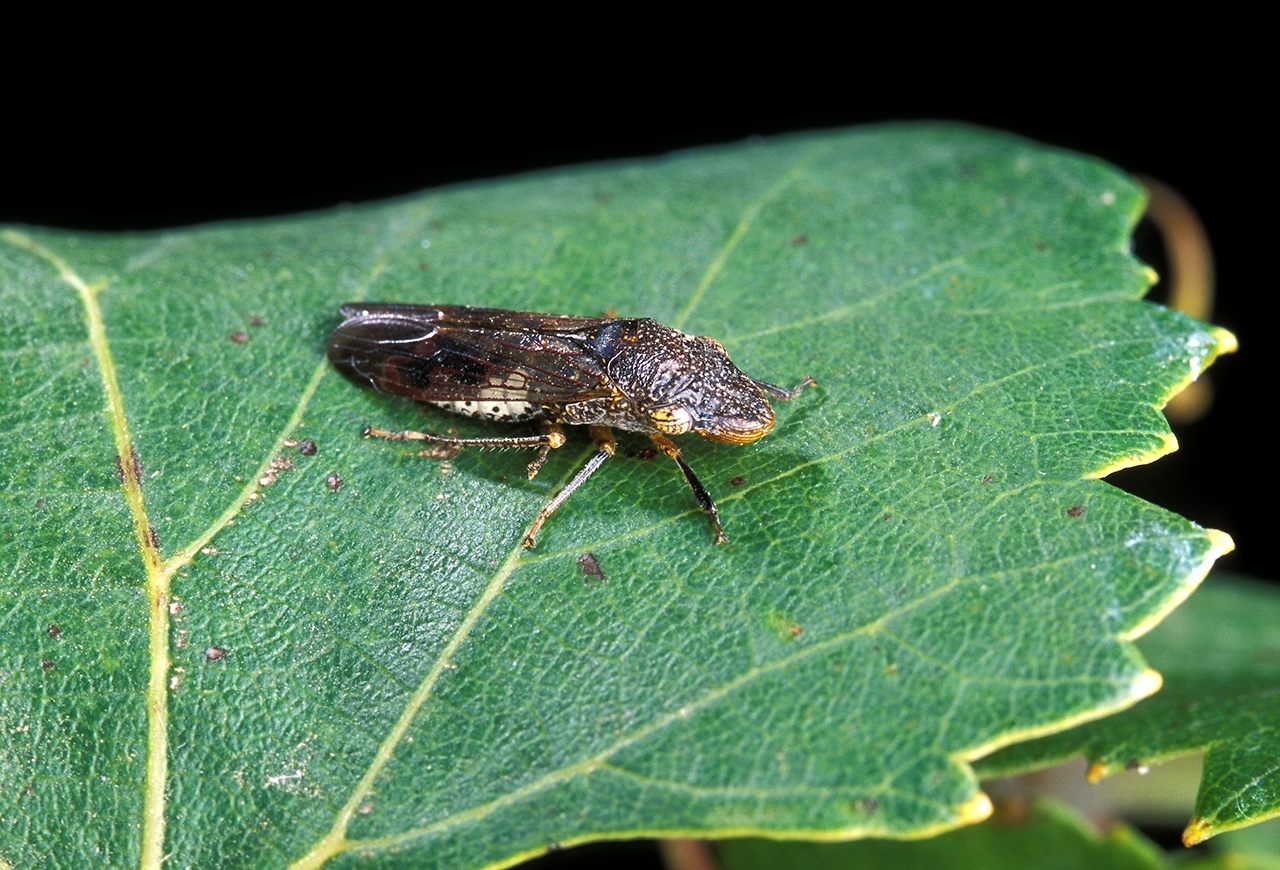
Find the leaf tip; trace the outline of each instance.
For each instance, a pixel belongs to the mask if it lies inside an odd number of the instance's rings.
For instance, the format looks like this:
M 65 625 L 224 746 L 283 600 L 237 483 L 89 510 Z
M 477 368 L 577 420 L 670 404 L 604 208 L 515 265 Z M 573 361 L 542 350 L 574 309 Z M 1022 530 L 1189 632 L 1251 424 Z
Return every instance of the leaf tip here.
M 1215 561 L 1219 558 L 1232 552 L 1235 546 L 1232 537 L 1224 532 L 1214 529 L 1205 529 L 1208 538 L 1210 547 L 1210 562 Z
M 1121 634 L 1121 639 L 1131 641 L 1145 634 L 1161 622 L 1189 596 L 1198 588 L 1216 561 L 1222 556 L 1234 550 L 1234 542 L 1228 534 L 1214 529 L 1202 529 L 1207 546 L 1197 553 L 1198 561 L 1187 573 L 1181 586 L 1156 611 L 1152 612 L 1131 628 Z
M 1215 326 L 1210 330 L 1216 342 L 1216 351 L 1218 355 L 1237 352 L 1239 345 L 1237 337 L 1230 331 L 1224 328 Z
M 1132 688 L 1135 698 L 1145 698 L 1159 691 L 1163 684 L 1163 679 L 1161 674 L 1153 669 L 1147 668 L 1135 680 Z
M 974 824 L 986 820 L 993 813 L 993 806 L 989 797 L 984 792 L 979 792 L 975 797 L 958 807 L 958 816 L 961 823 L 965 825 Z
M 1102 479 L 1116 472 L 1132 467 L 1150 464 L 1163 457 L 1177 451 L 1179 446 L 1176 436 L 1170 430 L 1162 433 L 1156 433 L 1159 440 L 1155 446 L 1118 458 L 1112 462 L 1098 469 L 1087 472 L 1083 475 L 1083 479 Z
M 1214 833 L 1212 824 L 1199 817 L 1194 817 L 1184 830 L 1182 836 L 1182 843 L 1189 848 L 1210 838 Z

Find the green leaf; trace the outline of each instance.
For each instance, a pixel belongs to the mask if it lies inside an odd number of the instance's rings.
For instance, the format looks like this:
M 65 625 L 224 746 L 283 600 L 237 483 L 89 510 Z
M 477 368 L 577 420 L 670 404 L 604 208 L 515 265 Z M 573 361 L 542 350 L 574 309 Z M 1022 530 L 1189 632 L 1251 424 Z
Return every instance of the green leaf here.
M 729 840 L 715 846 L 724 870 L 771 870 L 787 866 L 809 870 L 998 870 L 1160 870 L 1170 866 L 1157 847 L 1129 825 L 1115 824 L 1102 837 L 1092 830 L 1087 821 L 1066 806 L 1043 800 L 1026 805 L 1009 804 L 987 822 L 923 841 L 905 842 L 872 839 L 840 843 L 786 842 L 756 839 Z
M 998 746 L 1123 708 L 1157 684 L 1130 643 L 1188 594 L 1229 541 L 1095 479 L 1173 448 L 1159 406 L 1234 342 L 1230 335 L 1140 300 L 1152 277 L 1127 251 L 1142 192 L 1104 163 L 965 127 L 912 125 L 792 138 L 447 189 L 395 202 L 277 220 L 116 237 L 17 229 L 0 239 L 0 350 L 5 358 L 0 614 L 0 860 L 27 865 L 216 866 L 503 866 L 562 842 L 650 834 L 840 837 L 926 834 L 980 819 L 990 808 L 967 762 Z M 330 371 L 322 352 L 341 303 L 356 299 L 460 303 L 592 316 L 607 307 L 720 339 L 749 375 L 788 385 L 812 374 L 820 386 L 779 407 L 775 431 L 745 448 L 683 438 L 684 454 L 717 499 L 731 544 L 719 547 L 674 465 L 635 438 L 546 524 L 536 552 L 519 546 L 531 517 L 592 450 L 580 432 L 529 482 L 520 454 L 464 452 L 446 465 L 359 435 L 365 424 L 495 434 L 489 427 L 358 389 Z M 577 560 L 590 551 L 606 579 L 585 576 Z M 312 438 L 315 456 L 286 445 Z
M 1273 588 L 1228 575 L 1217 575 L 1138 645 L 1143 653 L 1165 678 L 1164 689 L 1124 714 L 1005 749 L 977 765 L 982 776 L 1001 776 L 1050 765 L 1083 753 L 1089 760 L 1091 781 L 1142 764 L 1151 764 L 1196 751 L 1205 751 L 1204 768 L 1193 817 L 1183 836 L 1189 846 L 1219 833 L 1280 816 L 1280 649 L 1280 597 Z

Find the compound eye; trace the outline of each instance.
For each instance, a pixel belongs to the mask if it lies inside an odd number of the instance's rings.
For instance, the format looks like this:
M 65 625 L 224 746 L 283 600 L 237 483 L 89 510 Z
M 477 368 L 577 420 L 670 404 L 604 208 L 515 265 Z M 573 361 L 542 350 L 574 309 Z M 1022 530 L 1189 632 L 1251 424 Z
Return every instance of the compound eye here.
M 683 434 L 691 430 L 693 426 L 692 416 L 686 408 L 677 405 L 658 408 L 650 412 L 650 421 L 660 432 L 670 435 L 676 435 Z

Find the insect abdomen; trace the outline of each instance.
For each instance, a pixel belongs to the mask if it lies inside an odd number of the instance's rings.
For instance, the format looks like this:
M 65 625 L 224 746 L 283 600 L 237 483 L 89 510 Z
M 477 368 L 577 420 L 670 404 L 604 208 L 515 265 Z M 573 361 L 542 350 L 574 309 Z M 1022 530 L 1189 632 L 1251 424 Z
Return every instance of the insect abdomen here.
M 460 415 L 500 422 L 520 422 L 534 419 L 542 415 L 542 406 L 530 402 L 486 399 L 460 401 L 431 401 L 430 404 Z

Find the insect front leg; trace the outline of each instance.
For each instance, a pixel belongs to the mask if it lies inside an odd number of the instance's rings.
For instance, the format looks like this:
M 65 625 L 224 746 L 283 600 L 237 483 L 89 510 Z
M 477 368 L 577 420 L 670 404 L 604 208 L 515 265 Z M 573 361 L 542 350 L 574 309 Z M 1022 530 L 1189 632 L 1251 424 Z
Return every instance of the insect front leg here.
M 616 443 L 612 432 L 608 427 L 591 425 L 588 430 L 598 450 L 566 486 L 545 505 L 539 513 L 523 539 L 524 546 L 530 548 L 535 547 L 535 537 L 546 519 L 578 488 L 595 472 L 606 459 L 614 455 L 616 448 Z
M 651 434 L 651 440 L 660 450 L 677 463 L 700 505 L 709 518 L 715 535 L 714 544 L 728 543 L 728 539 L 723 530 L 718 517 L 718 509 L 709 493 L 683 457 L 678 447 L 669 439 L 661 434 Z

